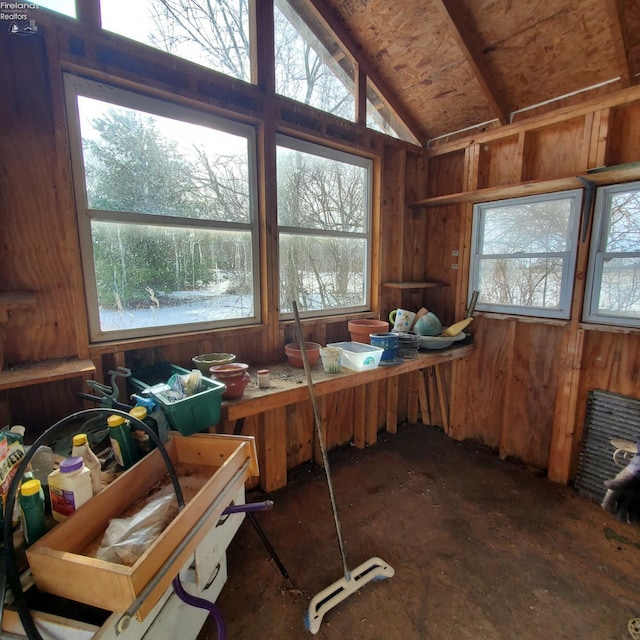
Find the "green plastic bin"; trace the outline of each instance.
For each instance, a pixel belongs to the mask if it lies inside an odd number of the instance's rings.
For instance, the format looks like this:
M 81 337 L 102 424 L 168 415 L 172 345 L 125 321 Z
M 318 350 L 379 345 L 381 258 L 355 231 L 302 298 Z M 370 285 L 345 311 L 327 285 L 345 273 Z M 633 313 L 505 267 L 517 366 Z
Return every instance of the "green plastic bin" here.
M 186 436 L 195 433 L 205 431 L 220 421 L 222 395 L 227 387 L 219 381 L 203 377 L 202 382 L 205 389 L 192 396 L 170 402 L 160 393 L 150 392 L 165 414 L 172 429 Z M 190 374 L 189 370 L 167 362 L 160 362 L 145 369 L 133 372 L 128 381 L 135 393 L 139 393 L 161 383 L 166 383 L 173 374 Z

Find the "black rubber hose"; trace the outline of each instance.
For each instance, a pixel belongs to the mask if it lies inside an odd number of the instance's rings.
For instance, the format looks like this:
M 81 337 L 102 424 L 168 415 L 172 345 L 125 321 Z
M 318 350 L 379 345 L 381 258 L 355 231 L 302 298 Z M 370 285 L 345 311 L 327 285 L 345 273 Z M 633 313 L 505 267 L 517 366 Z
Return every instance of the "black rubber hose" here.
M 148 425 L 126 412 L 117 409 L 105 408 L 94 408 L 72 414 L 62 419 L 50 427 L 33 443 L 20 463 L 12 479 L 6 499 L 3 528 L 6 572 L 8 583 L 11 589 L 21 622 L 29 640 L 44 640 L 37 629 L 22 589 L 13 540 L 12 522 L 15 499 L 20 483 L 30 461 L 39 446 L 46 443 L 52 435 L 64 426 L 73 421 L 88 415 L 98 413 L 123 416 L 139 428 L 145 431 L 156 445 L 166 464 L 174 489 L 179 508 L 183 508 L 185 503 L 174 466 L 168 453 L 162 441 Z

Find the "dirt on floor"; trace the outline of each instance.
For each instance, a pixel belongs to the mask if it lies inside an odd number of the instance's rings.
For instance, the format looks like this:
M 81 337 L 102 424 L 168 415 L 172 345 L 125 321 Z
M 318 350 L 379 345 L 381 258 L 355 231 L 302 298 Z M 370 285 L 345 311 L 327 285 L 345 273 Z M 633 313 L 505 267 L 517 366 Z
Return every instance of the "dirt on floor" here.
M 385 640 L 391 638 L 437 640 L 629 640 L 628 621 L 640 615 L 640 526 L 620 523 L 594 502 L 515 463 L 501 460 L 490 450 L 472 443 L 457 443 L 435 428 L 409 424 L 364 450 L 349 448 L 330 453 L 330 463 L 349 569 L 377 556 L 395 568 L 393 578 L 370 582 L 327 613 L 315 637 L 322 639 Z M 304 624 L 310 598 L 344 575 L 327 488 L 322 469 L 312 466 L 296 469 L 286 487 L 268 496 L 252 491 L 246 501 L 274 500 L 274 508 L 255 515 L 290 577 L 285 579 L 250 523 L 246 519 L 228 550 L 228 580 L 217 602 L 224 614 L 228 639 L 295 640 L 313 637 Z M 215 625 L 207 621 L 198 640 L 214 640 L 217 636 Z

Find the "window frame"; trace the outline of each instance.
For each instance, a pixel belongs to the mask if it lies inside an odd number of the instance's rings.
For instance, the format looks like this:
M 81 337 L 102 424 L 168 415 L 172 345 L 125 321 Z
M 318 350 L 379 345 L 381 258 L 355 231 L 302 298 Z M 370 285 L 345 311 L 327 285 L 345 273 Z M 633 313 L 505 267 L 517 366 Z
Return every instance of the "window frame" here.
M 570 319 L 573 294 L 573 281 L 576 267 L 582 206 L 583 188 L 562 191 L 479 203 L 474 204 L 469 278 L 468 285 L 468 300 L 471 300 L 474 291 L 479 290 L 480 262 L 482 258 L 493 254 L 480 254 L 479 250 L 483 237 L 484 221 L 483 212 L 489 208 L 516 206 L 519 204 L 569 199 L 571 203 L 571 219 L 568 231 L 569 245 L 568 250 L 563 252 L 535 253 L 494 254 L 497 256 L 516 259 L 533 256 L 545 256 L 549 257 L 567 255 L 563 262 L 559 308 L 549 308 L 496 304 L 478 301 L 476 311 L 520 316 L 550 318 L 565 320 Z
M 306 237 L 314 236 L 346 238 L 364 238 L 366 242 L 366 250 L 365 267 L 363 275 L 365 304 L 352 307 L 344 307 L 328 309 L 300 310 L 300 317 L 320 317 L 370 311 L 372 307 L 371 301 L 373 258 L 373 237 L 372 233 L 373 219 L 373 181 L 374 163 L 371 158 L 343 151 L 314 142 L 294 137 L 288 134 L 277 133 L 275 139 L 276 158 L 279 147 L 310 154 L 365 168 L 367 172 L 366 197 L 367 212 L 364 232 L 350 232 L 301 227 L 294 227 L 277 224 L 277 243 L 280 248 L 280 239 L 282 234 L 295 235 Z M 294 316 L 294 312 L 279 312 L 280 320 L 291 320 Z M 280 310 L 280 266 L 278 260 L 278 307 Z M 276 175 L 276 194 L 279 187 Z
M 74 190 L 90 343 L 98 343 L 133 338 L 160 336 L 257 324 L 261 316 L 261 284 L 259 254 L 259 242 L 256 131 L 255 127 L 186 106 L 64 72 L 64 94 Z M 77 100 L 78 96 L 93 98 L 115 105 L 181 121 L 241 136 L 247 138 L 249 191 L 249 219 L 246 223 L 218 221 L 143 213 L 91 209 L 88 204 L 80 119 Z M 92 220 L 119 223 L 130 223 L 169 228 L 249 232 L 252 244 L 252 259 L 253 315 L 248 317 L 151 327 L 104 331 L 100 327 L 100 317 L 91 228 Z
M 597 188 L 593 214 L 593 223 L 588 262 L 583 313 L 583 321 L 589 323 L 640 328 L 640 317 L 631 317 L 600 312 L 598 308 L 602 279 L 603 266 L 608 257 L 640 257 L 640 250 L 627 252 L 606 252 L 606 244 L 608 235 L 611 210 L 610 206 L 613 196 L 618 193 L 632 191 L 640 191 L 640 181 L 608 185 Z

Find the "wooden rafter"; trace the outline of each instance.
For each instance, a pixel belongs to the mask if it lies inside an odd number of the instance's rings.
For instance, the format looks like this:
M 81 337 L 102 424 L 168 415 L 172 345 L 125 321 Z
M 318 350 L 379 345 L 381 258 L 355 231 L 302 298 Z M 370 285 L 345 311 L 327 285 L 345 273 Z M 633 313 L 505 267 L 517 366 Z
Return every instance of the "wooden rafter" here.
M 468 16 L 457 0 L 433 0 L 451 22 L 453 29 L 453 34 L 466 60 L 478 82 L 496 117 L 503 125 L 509 121 L 509 110 L 494 80 L 481 56 L 481 47 L 476 33 L 471 24 Z
M 622 26 L 619 0 L 604 0 L 605 9 L 608 17 L 615 52 L 616 60 L 618 64 L 620 79 L 623 87 L 627 87 L 631 85 L 633 76 L 630 69 L 629 60 L 629 53 L 624 31 Z

